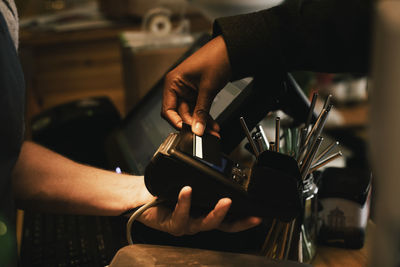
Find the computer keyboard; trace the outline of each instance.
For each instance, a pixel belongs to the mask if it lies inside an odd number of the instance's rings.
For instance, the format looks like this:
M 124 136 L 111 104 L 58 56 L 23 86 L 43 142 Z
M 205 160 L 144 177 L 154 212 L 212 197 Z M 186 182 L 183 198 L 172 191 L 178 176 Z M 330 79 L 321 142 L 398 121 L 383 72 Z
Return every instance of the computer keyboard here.
M 119 249 L 127 244 L 125 237 L 125 229 L 126 219 L 118 217 L 85 216 L 71 215 L 47 214 L 29 212 L 25 212 L 24 217 L 24 222 L 23 237 L 21 251 L 21 260 L 22 266 L 59 267 L 75 266 L 84 267 L 96 267 L 108 265 L 115 254 Z

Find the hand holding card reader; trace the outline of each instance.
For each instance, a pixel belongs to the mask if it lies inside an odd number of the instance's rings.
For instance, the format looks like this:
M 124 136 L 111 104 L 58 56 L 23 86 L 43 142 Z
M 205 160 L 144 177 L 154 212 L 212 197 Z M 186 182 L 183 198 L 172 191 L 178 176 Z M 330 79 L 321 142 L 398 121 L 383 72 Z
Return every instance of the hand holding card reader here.
M 193 134 L 188 125 L 184 125 L 182 131 L 175 133 L 171 133 L 161 145 L 146 168 L 145 175 L 145 184 L 150 193 L 166 201 L 173 208 L 176 203 L 178 195 L 183 186 L 192 186 L 192 207 L 191 212 L 192 216 L 205 214 L 212 210 L 220 198 L 228 197 L 233 201 L 227 216 L 233 219 L 249 216 L 255 216 L 263 218 L 279 218 L 283 220 L 291 220 L 300 214 L 301 206 L 299 191 L 300 174 L 298 170 L 296 161 L 291 157 L 271 151 L 265 151 L 260 154 L 256 162 L 251 169 L 242 167 L 239 163 L 233 161 L 221 152 L 219 139 L 212 135 L 206 134 L 201 137 Z

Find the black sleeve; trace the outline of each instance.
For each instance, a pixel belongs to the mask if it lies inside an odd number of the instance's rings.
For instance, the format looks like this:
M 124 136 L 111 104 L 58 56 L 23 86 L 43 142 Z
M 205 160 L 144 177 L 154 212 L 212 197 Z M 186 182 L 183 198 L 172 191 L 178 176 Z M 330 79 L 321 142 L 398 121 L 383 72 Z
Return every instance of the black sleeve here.
M 372 0 L 287 0 L 282 4 L 273 8 L 254 13 L 222 18 L 216 20 L 214 24 L 214 35 L 222 34 L 226 42 L 234 79 L 255 75 L 259 72 L 267 72 L 271 70 L 285 71 L 304 70 L 322 72 L 348 72 L 367 73 L 369 65 L 369 58 L 371 27 L 371 12 Z

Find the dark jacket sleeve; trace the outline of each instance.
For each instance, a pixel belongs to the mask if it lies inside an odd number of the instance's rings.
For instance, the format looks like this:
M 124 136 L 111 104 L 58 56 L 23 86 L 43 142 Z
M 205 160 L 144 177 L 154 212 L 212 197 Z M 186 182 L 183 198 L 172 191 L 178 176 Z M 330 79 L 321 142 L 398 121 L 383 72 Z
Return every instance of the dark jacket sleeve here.
M 369 58 L 371 27 L 371 12 L 372 0 L 287 0 L 282 4 L 273 8 L 253 13 L 217 19 L 214 24 L 214 35 L 222 34 L 226 42 L 234 79 L 255 75 L 259 72 L 304 70 L 322 72 L 348 72 L 367 73 L 369 66 Z

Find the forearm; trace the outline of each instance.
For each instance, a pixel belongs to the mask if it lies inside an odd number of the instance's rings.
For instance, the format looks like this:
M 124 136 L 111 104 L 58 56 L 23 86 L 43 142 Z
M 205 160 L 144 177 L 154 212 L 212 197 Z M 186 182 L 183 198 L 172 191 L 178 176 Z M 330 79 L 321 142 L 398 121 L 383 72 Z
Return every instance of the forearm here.
M 33 143 L 25 142 L 13 173 L 13 188 L 19 208 L 58 213 L 108 216 L 119 215 L 128 210 L 147 203 L 154 199 L 146 190 L 143 177 L 119 174 L 94 168 L 76 163 Z M 232 201 L 224 199 L 220 200 L 214 209 L 204 218 L 191 219 L 189 215 L 191 203 L 191 189 L 186 187 L 181 193 L 174 211 L 159 206 L 148 209 L 138 220 L 150 227 L 176 235 L 193 234 L 202 231 L 207 231 L 218 227 L 226 231 L 241 231 L 252 227 L 260 223 L 260 219 L 254 218 L 238 221 L 231 225 L 226 225 L 222 223 Z
M 238 78 L 256 75 L 259 71 L 263 74 L 278 71 L 284 71 L 305 70 L 323 72 L 368 72 L 369 62 L 369 52 L 371 40 L 371 25 L 372 17 L 371 12 L 372 0 L 286 0 L 282 5 L 266 10 L 254 13 L 218 19 L 214 26 L 214 34 L 222 34 L 226 42 L 229 56 L 232 67 L 233 78 Z
M 32 209 L 40 211 L 95 215 L 118 215 L 127 210 L 146 203 L 153 198 L 148 192 L 145 187 L 143 177 L 120 174 L 95 168 L 77 163 L 70 160 L 45 148 L 30 142 L 25 142 L 13 173 L 13 187 L 16 197 L 18 206 L 23 209 Z

